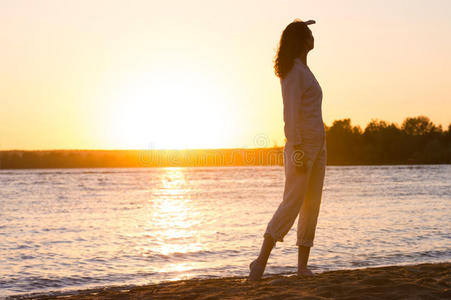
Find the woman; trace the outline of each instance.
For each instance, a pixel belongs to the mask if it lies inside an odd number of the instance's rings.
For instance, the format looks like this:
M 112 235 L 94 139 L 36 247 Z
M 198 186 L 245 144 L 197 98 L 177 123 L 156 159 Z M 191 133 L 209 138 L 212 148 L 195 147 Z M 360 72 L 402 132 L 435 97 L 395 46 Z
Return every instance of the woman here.
M 307 53 L 314 48 L 314 39 L 311 31 L 307 25 L 314 24 L 313 20 L 304 22 L 297 19 L 286 27 L 282 34 L 275 61 L 275 73 L 280 78 L 284 110 L 284 131 L 286 139 L 284 150 L 285 187 L 282 201 L 267 226 L 259 257 L 250 263 L 250 272 L 248 280 L 257 280 L 261 279 L 270 254 L 277 241 L 283 242 L 283 238 L 292 227 L 299 213 L 297 228 L 298 264 L 298 276 L 313 276 L 312 271 L 307 268 L 307 263 L 314 238 L 320 206 L 326 163 L 326 140 L 321 108 L 322 98 L 322 89 L 307 64 Z

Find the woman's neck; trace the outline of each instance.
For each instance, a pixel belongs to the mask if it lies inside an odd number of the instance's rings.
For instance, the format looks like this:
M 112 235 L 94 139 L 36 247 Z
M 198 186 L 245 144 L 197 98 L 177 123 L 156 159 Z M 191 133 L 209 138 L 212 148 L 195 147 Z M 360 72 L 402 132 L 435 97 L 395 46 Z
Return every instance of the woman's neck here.
M 307 53 L 301 53 L 298 57 L 307 67 Z

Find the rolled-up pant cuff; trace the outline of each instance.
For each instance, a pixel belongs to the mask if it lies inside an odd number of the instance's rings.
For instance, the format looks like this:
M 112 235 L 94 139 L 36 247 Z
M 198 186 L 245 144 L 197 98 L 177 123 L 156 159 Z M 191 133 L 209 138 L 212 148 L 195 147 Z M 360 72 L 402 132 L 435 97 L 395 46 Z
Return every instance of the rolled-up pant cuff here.
M 268 237 L 272 239 L 274 242 L 275 240 L 275 245 L 278 242 L 283 242 L 283 238 L 281 237 L 276 237 L 269 232 L 265 232 L 264 234 L 264 238 Z

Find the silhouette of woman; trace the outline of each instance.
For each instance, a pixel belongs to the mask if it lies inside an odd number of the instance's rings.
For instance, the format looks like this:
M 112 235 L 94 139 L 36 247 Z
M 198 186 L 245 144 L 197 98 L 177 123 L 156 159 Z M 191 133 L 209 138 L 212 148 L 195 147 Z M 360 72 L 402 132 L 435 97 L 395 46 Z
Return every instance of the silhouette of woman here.
M 307 268 L 307 263 L 314 238 L 320 207 L 326 164 L 326 139 L 321 107 L 322 101 L 322 89 L 307 64 L 307 53 L 314 48 L 314 38 L 308 25 L 316 23 L 312 20 L 304 22 L 297 18 L 284 29 L 281 36 L 274 67 L 281 84 L 283 103 L 285 143 L 284 152 L 285 185 L 282 201 L 269 222 L 263 236 L 263 243 L 258 257 L 250 263 L 250 272 L 248 280 L 260 280 L 263 275 L 270 254 L 277 241 L 283 242 L 284 237 L 292 227 L 296 218 L 299 214 L 297 229 L 298 263 L 298 276 L 313 276 L 312 271 Z

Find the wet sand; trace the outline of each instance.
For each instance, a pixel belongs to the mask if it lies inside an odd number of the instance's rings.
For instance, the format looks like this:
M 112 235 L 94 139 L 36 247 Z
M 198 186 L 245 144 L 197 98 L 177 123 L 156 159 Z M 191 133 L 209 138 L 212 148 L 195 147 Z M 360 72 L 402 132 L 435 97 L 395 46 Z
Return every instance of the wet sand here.
M 379 267 L 350 270 L 340 270 L 318 273 L 311 277 L 298 277 L 294 274 L 265 275 L 261 281 L 255 282 L 248 282 L 246 277 L 228 277 L 213 279 L 192 279 L 175 281 L 136 287 L 114 287 L 88 290 L 66 293 L 55 293 L 43 296 L 25 297 L 19 299 L 162 299 L 451 299 L 450 276 L 451 262 L 444 263 L 429 263 L 413 265 Z

